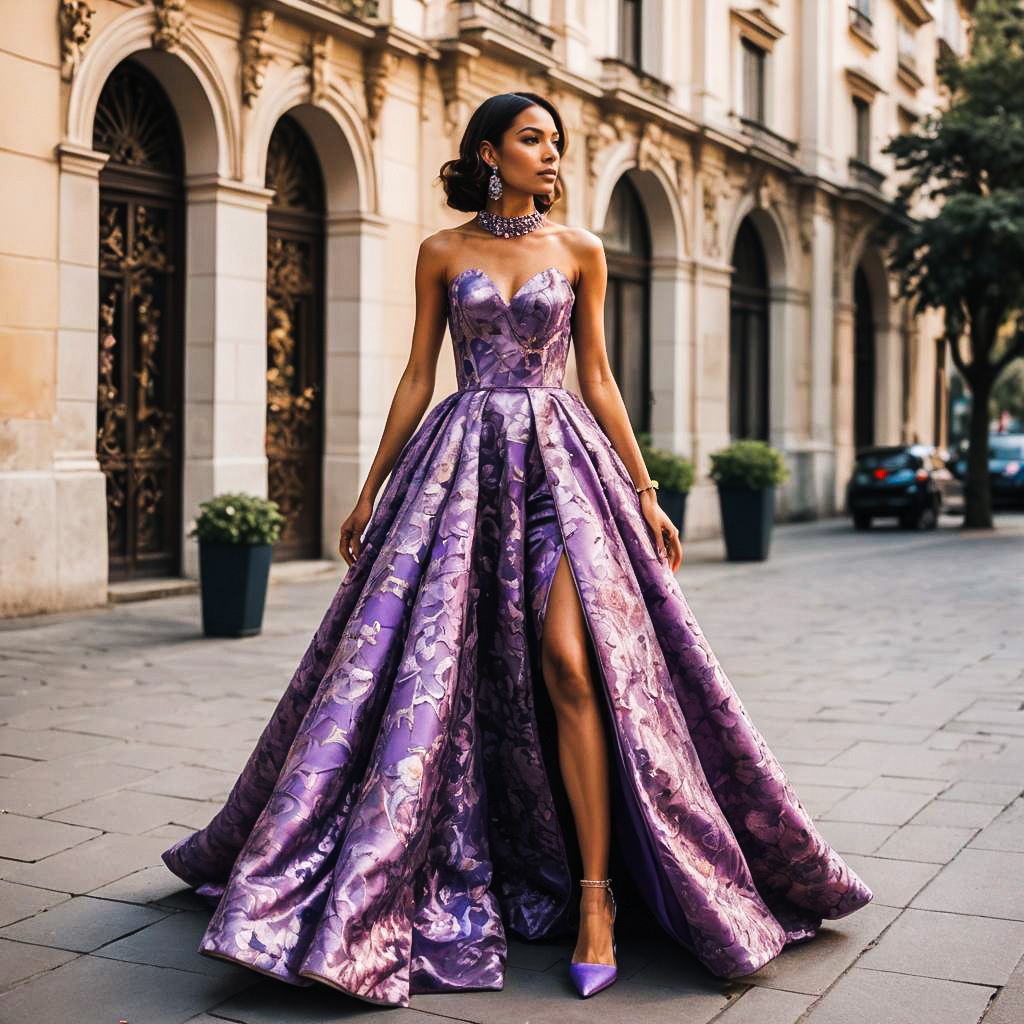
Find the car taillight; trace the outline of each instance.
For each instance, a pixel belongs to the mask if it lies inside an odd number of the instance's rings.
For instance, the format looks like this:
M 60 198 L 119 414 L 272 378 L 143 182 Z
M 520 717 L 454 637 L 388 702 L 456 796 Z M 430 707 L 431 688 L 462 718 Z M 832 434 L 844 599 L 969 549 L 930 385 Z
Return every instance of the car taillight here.
M 1018 461 L 1010 461 L 1004 469 L 1003 474 L 1007 476 L 1014 476 L 1021 470 L 1021 463 Z
M 926 481 L 929 477 L 929 472 L 925 469 L 921 468 L 916 471 L 914 477 L 916 481 Z
M 873 475 L 876 479 L 883 480 L 887 477 L 887 471 L 881 468 L 875 470 Z

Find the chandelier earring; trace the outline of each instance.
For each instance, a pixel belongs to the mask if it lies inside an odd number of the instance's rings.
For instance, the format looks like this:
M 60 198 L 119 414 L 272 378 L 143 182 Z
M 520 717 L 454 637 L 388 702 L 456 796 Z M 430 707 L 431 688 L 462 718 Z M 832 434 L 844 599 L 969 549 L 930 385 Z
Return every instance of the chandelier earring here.
M 492 165 L 492 172 L 488 184 L 488 194 L 491 199 L 496 200 L 502 195 L 502 183 L 498 173 L 497 165 Z

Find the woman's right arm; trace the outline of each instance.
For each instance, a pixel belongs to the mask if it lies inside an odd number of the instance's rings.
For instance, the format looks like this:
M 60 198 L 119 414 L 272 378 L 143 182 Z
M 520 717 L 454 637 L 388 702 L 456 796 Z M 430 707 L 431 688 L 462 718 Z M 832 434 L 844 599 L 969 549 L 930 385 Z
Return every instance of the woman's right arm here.
M 438 359 L 446 325 L 445 290 L 445 262 L 441 245 L 436 235 L 422 241 L 418 253 L 415 277 L 416 313 L 410 355 L 393 397 L 379 446 L 353 510 L 341 525 L 339 536 L 339 552 L 349 565 L 360 555 L 362 533 L 371 516 L 376 495 L 408 440 L 412 436 L 429 404 L 434 392 Z

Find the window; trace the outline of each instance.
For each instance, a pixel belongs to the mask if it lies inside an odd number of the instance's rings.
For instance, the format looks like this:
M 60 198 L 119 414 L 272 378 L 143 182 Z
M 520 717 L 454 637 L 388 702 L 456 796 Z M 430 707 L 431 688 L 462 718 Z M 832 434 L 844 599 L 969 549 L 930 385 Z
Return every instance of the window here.
M 641 63 L 641 23 L 642 7 L 641 0 L 620 0 L 619 11 L 619 57 L 621 61 L 635 68 L 639 68 Z
M 898 59 L 900 64 L 914 68 L 916 64 L 916 40 L 913 28 L 905 19 L 900 18 L 898 24 Z
M 865 164 L 870 164 L 871 151 L 870 104 L 860 96 L 853 97 L 855 135 L 854 144 L 854 152 L 856 159 Z
M 743 113 L 746 118 L 763 125 L 766 119 L 765 102 L 765 73 L 766 51 L 745 38 L 742 40 L 743 56 Z
M 851 28 L 869 38 L 872 34 L 873 25 L 871 0 L 851 0 L 849 7 L 849 19 Z

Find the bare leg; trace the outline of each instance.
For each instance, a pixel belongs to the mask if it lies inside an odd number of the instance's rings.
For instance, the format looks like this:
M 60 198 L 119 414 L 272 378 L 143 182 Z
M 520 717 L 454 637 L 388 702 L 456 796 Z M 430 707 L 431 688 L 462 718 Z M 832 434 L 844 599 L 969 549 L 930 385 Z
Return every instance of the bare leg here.
M 610 815 L 608 785 L 608 759 L 595 682 L 588 657 L 589 635 L 564 549 L 551 585 L 541 643 L 541 658 L 543 674 L 556 716 L 560 767 L 574 817 L 584 874 L 587 879 L 607 878 L 610 840 Z M 573 962 L 614 964 L 611 933 L 611 901 L 605 888 L 583 886 L 580 931 Z

